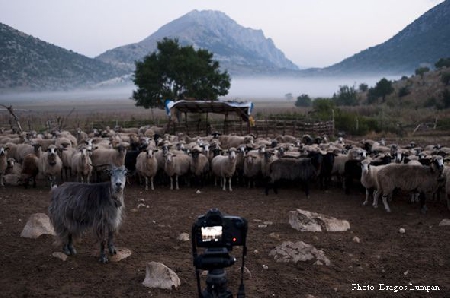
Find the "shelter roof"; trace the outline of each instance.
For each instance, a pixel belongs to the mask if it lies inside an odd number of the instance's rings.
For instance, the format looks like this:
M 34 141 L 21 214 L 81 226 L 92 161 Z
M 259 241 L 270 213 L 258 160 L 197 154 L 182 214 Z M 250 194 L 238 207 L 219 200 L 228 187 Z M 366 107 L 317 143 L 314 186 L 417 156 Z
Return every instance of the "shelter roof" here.
M 186 100 L 176 101 L 176 102 L 168 100 L 166 103 L 166 111 L 168 116 L 170 117 L 172 112 L 193 113 L 207 113 L 226 114 L 235 112 L 242 117 L 244 115 L 248 117 L 251 113 L 253 108 L 253 102 L 223 101 L 208 101 Z

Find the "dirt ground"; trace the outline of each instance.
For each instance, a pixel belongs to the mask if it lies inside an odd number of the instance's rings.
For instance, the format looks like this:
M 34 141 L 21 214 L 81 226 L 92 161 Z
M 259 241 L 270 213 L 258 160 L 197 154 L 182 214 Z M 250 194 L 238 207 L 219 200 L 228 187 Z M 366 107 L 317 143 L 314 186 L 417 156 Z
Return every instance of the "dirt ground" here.
M 309 200 L 296 186 L 281 188 L 278 194 L 265 195 L 261 186 L 251 189 L 237 185 L 231 193 L 212 186 L 204 187 L 199 194 L 196 188 L 184 186 L 178 191 L 171 191 L 164 185 L 157 186 L 156 190 L 147 192 L 134 182 L 125 188 L 127 213 L 116 241 L 117 247 L 132 250 L 132 256 L 119 262 L 99 263 L 96 255 L 98 247 L 90 233 L 76 243 L 78 254 L 64 261 L 52 256 L 53 252 L 61 251 L 61 247 L 55 246 L 53 236 L 44 235 L 36 239 L 21 238 L 20 234 L 30 216 L 35 213 L 47 213 L 49 202 L 49 189 L 40 183 L 36 189 L 24 189 L 20 187 L 7 187 L 0 190 L 0 297 L 198 297 L 196 281 L 191 252 L 191 242 L 176 240 L 181 233 L 189 233 L 195 220 L 212 208 L 218 208 L 224 213 L 243 217 L 248 220 L 248 253 L 244 265 L 249 271 L 245 276 L 246 297 L 450 297 L 450 226 L 438 226 L 442 219 L 450 217 L 444 201 L 428 203 L 429 210 L 426 215 L 421 214 L 417 205 L 408 203 L 408 194 L 398 195 L 391 204 L 392 213 L 386 213 L 381 205 L 378 209 L 361 206 L 365 194 L 356 191 L 346 196 L 341 189 L 335 187 L 327 191 L 319 190 L 313 184 Z M 319 213 L 350 221 L 351 229 L 346 232 L 298 232 L 288 224 L 288 213 L 298 208 Z M 314 265 L 314 261 L 283 263 L 276 262 L 269 252 L 286 241 L 302 241 L 322 250 L 332 265 Z M 151 261 L 160 262 L 172 269 L 180 278 L 181 286 L 175 289 L 150 289 L 143 286 L 146 266 Z M 226 269 L 229 282 L 228 289 L 236 296 L 240 278 L 241 248 L 236 246 L 231 253 L 239 262 Z M 260 227 L 263 221 L 273 222 L 265 227 Z M 201 288 L 205 288 L 205 277 L 201 278 Z M 404 228 L 406 233 L 400 233 L 399 228 Z M 427 286 L 430 288 L 417 288 L 413 286 Z M 357 236 L 361 242 L 353 241 Z

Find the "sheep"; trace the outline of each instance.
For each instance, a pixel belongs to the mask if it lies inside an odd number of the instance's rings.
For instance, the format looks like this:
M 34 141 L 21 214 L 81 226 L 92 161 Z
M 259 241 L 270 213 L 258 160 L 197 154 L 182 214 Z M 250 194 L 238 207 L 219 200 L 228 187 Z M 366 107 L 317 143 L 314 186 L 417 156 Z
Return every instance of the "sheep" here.
M 252 151 L 247 153 L 244 158 L 244 171 L 243 176 L 247 178 L 248 180 L 248 187 L 250 188 L 253 183 L 254 185 L 254 179 L 261 175 L 262 173 L 262 169 L 261 167 L 262 161 L 266 152 L 264 146 L 257 151 Z
M 6 173 L 7 167 L 7 154 L 8 148 L 1 145 L 0 148 L 0 186 L 3 187 L 4 187 L 3 179 L 3 175 L 7 174 Z
M 71 256 L 77 253 L 73 245 L 73 240 L 81 235 L 87 229 L 92 228 L 93 232 L 100 244 L 100 263 L 108 263 L 108 258 L 105 252 L 106 245 L 108 245 L 109 254 L 113 255 L 117 253 L 114 243 L 114 235 L 122 223 L 125 206 L 124 197 L 124 192 L 126 176 L 127 171 L 124 166 L 118 167 L 112 165 L 109 171 L 110 177 L 110 182 L 91 184 L 86 184 L 74 182 L 66 182 L 59 186 L 51 189 L 51 200 L 48 209 L 49 217 L 53 226 L 58 239 L 63 245 L 63 252 L 67 255 Z
M 191 152 L 192 160 L 190 171 L 195 178 L 200 180 L 199 184 L 203 185 L 206 176 L 209 171 L 210 167 L 208 157 L 205 155 L 208 151 L 207 148 L 205 154 L 203 153 L 201 152 L 201 148 L 198 146 L 192 148 Z
M 225 136 L 219 136 L 219 141 L 221 145 L 222 148 L 227 149 L 234 148 L 238 148 L 242 145 L 246 145 L 249 144 L 253 145 L 253 139 L 254 139 L 252 135 L 244 136 L 231 136 L 227 135 Z
M 303 185 L 305 191 L 305 195 L 309 198 L 309 181 L 317 177 L 318 169 L 315 165 L 317 162 L 317 160 L 312 160 L 319 157 L 320 153 L 318 155 L 313 155 L 312 158 L 300 158 L 296 159 L 292 158 L 280 158 L 274 161 L 270 165 L 269 173 L 270 181 L 266 185 L 266 195 L 268 195 L 271 187 L 277 194 L 277 182 L 281 179 L 292 180 L 290 181 L 300 180 Z
M 70 167 L 76 175 L 77 179 L 77 183 L 78 182 L 84 183 L 83 182 L 89 183 L 92 174 L 93 168 L 90 156 L 91 152 L 85 148 L 83 148 L 73 154 Z
M 11 174 L 20 175 L 22 171 L 22 166 L 19 162 L 18 164 L 14 158 L 8 158 L 7 161 L 7 165 L 6 169 L 5 174 Z
M 175 190 L 179 190 L 178 178 L 189 173 L 192 161 L 192 157 L 184 153 L 180 153 L 176 154 L 172 152 L 168 152 L 165 161 L 164 171 L 170 178 L 170 190 L 174 190 L 173 183 L 173 178 L 175 175 Z
M 39 172 L 39 159 L 41 155 L 40 146 L 41 145 L 37 146 L 38 150 L 37 149 L 36 153 L 29 154 L 25 156 L 22 162 L 22 166 L 21 179 L 24 184 L 24 187 L 27 188 L 30 180 L 30 178 L 33 182 L 33 186 L 35 189 L 36 185 L 36 178 Z
M 391 211 L 387 202 L 387 197 L 396 187 L 404 191 L 418 191 L 421 195 L 421 212 L 426 213 L 425 198 L 426 200 L 425 193 L 435 193 L 441 183 L 438 181 L 442 179 L 443 165 L 443 159 L 440 157 L 435 157 L 429 166 L 402 164 L 389 164 L 377 172 L 377 179 L 378 183 L 377 188 L 378 193 L 382 196 L 383 203 L 387 212 L 391 212 Z M 377 201 L 373 206 L 377 207 Z
M 373 206 L 375 207 L 377 203 L 378 197 L 378 192 L 376 191 L 378 183 L 377 179 L 377 175 L 378 171 L 385 167 L 387 164 L 382 164 L 377 166 L 371 164 L 372 160 L 370 159 L 366 159 L 361 162 L 362 172 L 360 181 L 362 185 L 366 190 L 366 197 L 363 203 L 364 206 L 369 203 L 370 196 L 373 196 Z
M 158 162 L 154 153 L 159 151 L 147 147 L 147 150 L 139 154 L 136 159 L 136 170 L 139 176 L 145 178 L 145 190 L 148 191 L 148 178 L 150 178 L 151 190 L 154 190 L 154 177 L 156 176 L 158 168 Z
M 127 150 L 123 145 L 119 145 L 116 149 L 97 149 L 93 150 L 91 157 L 92 164 L 94 173 L 96 177 L 95 179 L 98 183 L 101 179 L 100 178 L 99 172 L 104 169 L 111 164 L 118 167 L 125 165 L 125 158 Z
M 50 186 L 51 188 L 56 184 L 57 176 L 61 176 L 62 166 L 62 162 L 60 158 L 57 154 L 57 149 L 55 145 L 49 145 L 47 151 L 43 153 L 39 159 L 39 172 L 50 181 Z
M 212 167 L 212 171 L 215 176 L 221 178 L 222 188 L 225 192 L 226 188 L 226 183 L 228 178 L 229 191 L 232 191 L 231 182 L 231 177 L 234 175 L 237 161 L 236 156 L 236 149 L 231 147 L 228 151 L 226 156 L 222 155 L 218 155 L 213 158 L 211 163 Z
M 68 180 L 68 177 L 72 175 L 72 161 L 73 157 L 78 151 L 76 148 L 68 147 L 61 149 L 61 153 L 62 167 L 63 165 L 61 176 L 62 178 L 64 173 L 64 175 L 66 180 Z

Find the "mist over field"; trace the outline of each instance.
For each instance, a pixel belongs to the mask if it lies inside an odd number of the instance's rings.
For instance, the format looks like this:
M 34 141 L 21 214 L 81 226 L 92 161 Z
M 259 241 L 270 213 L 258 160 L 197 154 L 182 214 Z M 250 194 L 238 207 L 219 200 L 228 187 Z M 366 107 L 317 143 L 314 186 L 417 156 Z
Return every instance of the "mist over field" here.
M 323 97 L 331 97 L 339 90 L 339 86 L 346 85 L 357 89 L 361 83 L 366 83 L 369 87 L 373 87 L 382 77 L 351 78 L 334 78 L 328 77 L 322 78 L 318 77 L 306 78 L 240 78 L 232 78 L 229 93 L 224 99 L 252 100 L 252 99 L 265 100 L 284 99 L 286 94 L 291 93 L 294 98 L 298 97 L 299 95 L 306 94 L 312 98 Z M 93 89 L 47 92 L 9 93 L 0 94 L 0 102 L 6 104 L 12 104 L 22 102 L 34 102 L 43 100 L 47 101 L 51 100 L 84 101 L 122 100 L 130 100 L 132 92 L 137 87 L 131 83 L 118 87 L 105 87 Z M 384 77 L 389 80 L 396 80 L 400 77 Z

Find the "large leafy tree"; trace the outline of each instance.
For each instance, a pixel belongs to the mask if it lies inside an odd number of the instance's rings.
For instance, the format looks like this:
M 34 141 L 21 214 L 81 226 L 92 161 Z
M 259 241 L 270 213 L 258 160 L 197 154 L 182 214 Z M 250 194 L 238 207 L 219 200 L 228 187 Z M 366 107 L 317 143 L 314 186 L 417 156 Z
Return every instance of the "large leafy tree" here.
M 382 102 L 384 103 L 387 95 L 391 94 L 394 90 L 393 85 L 392 87 L 392 82 L 386 79 L 387 78 L 383 78 L 378 82 L 377 82 L 375 87 L 373 88 L 369 88 L 369 91 L 367 96 L 368 98 L 368 102 L 371 103 L 375 103 L 380 97 L 382 98 Z
M 217 100 L 219 96 L 227 95 L 230 87 L 230 77 L 227 71 L 221 72 L 219 68 L 219 63 L 213 59 L 213 54 L 203 49 L 196 50 L 191 46 L 181 46 L 177 39 L 171 39 L 165 38 L 157 44 L 157 50 L 145 57 L 143 61 L 137 61 L 134 77 L 134 83 L 138 87 L 136 91 L 133 91 L 132 99 L 136 101 L 136 106 L 142 106 L 147 109 L 150 108 L 163 108 L 165 99 L 179 100 L 187 98 L 195 98 L 199 100 Z

